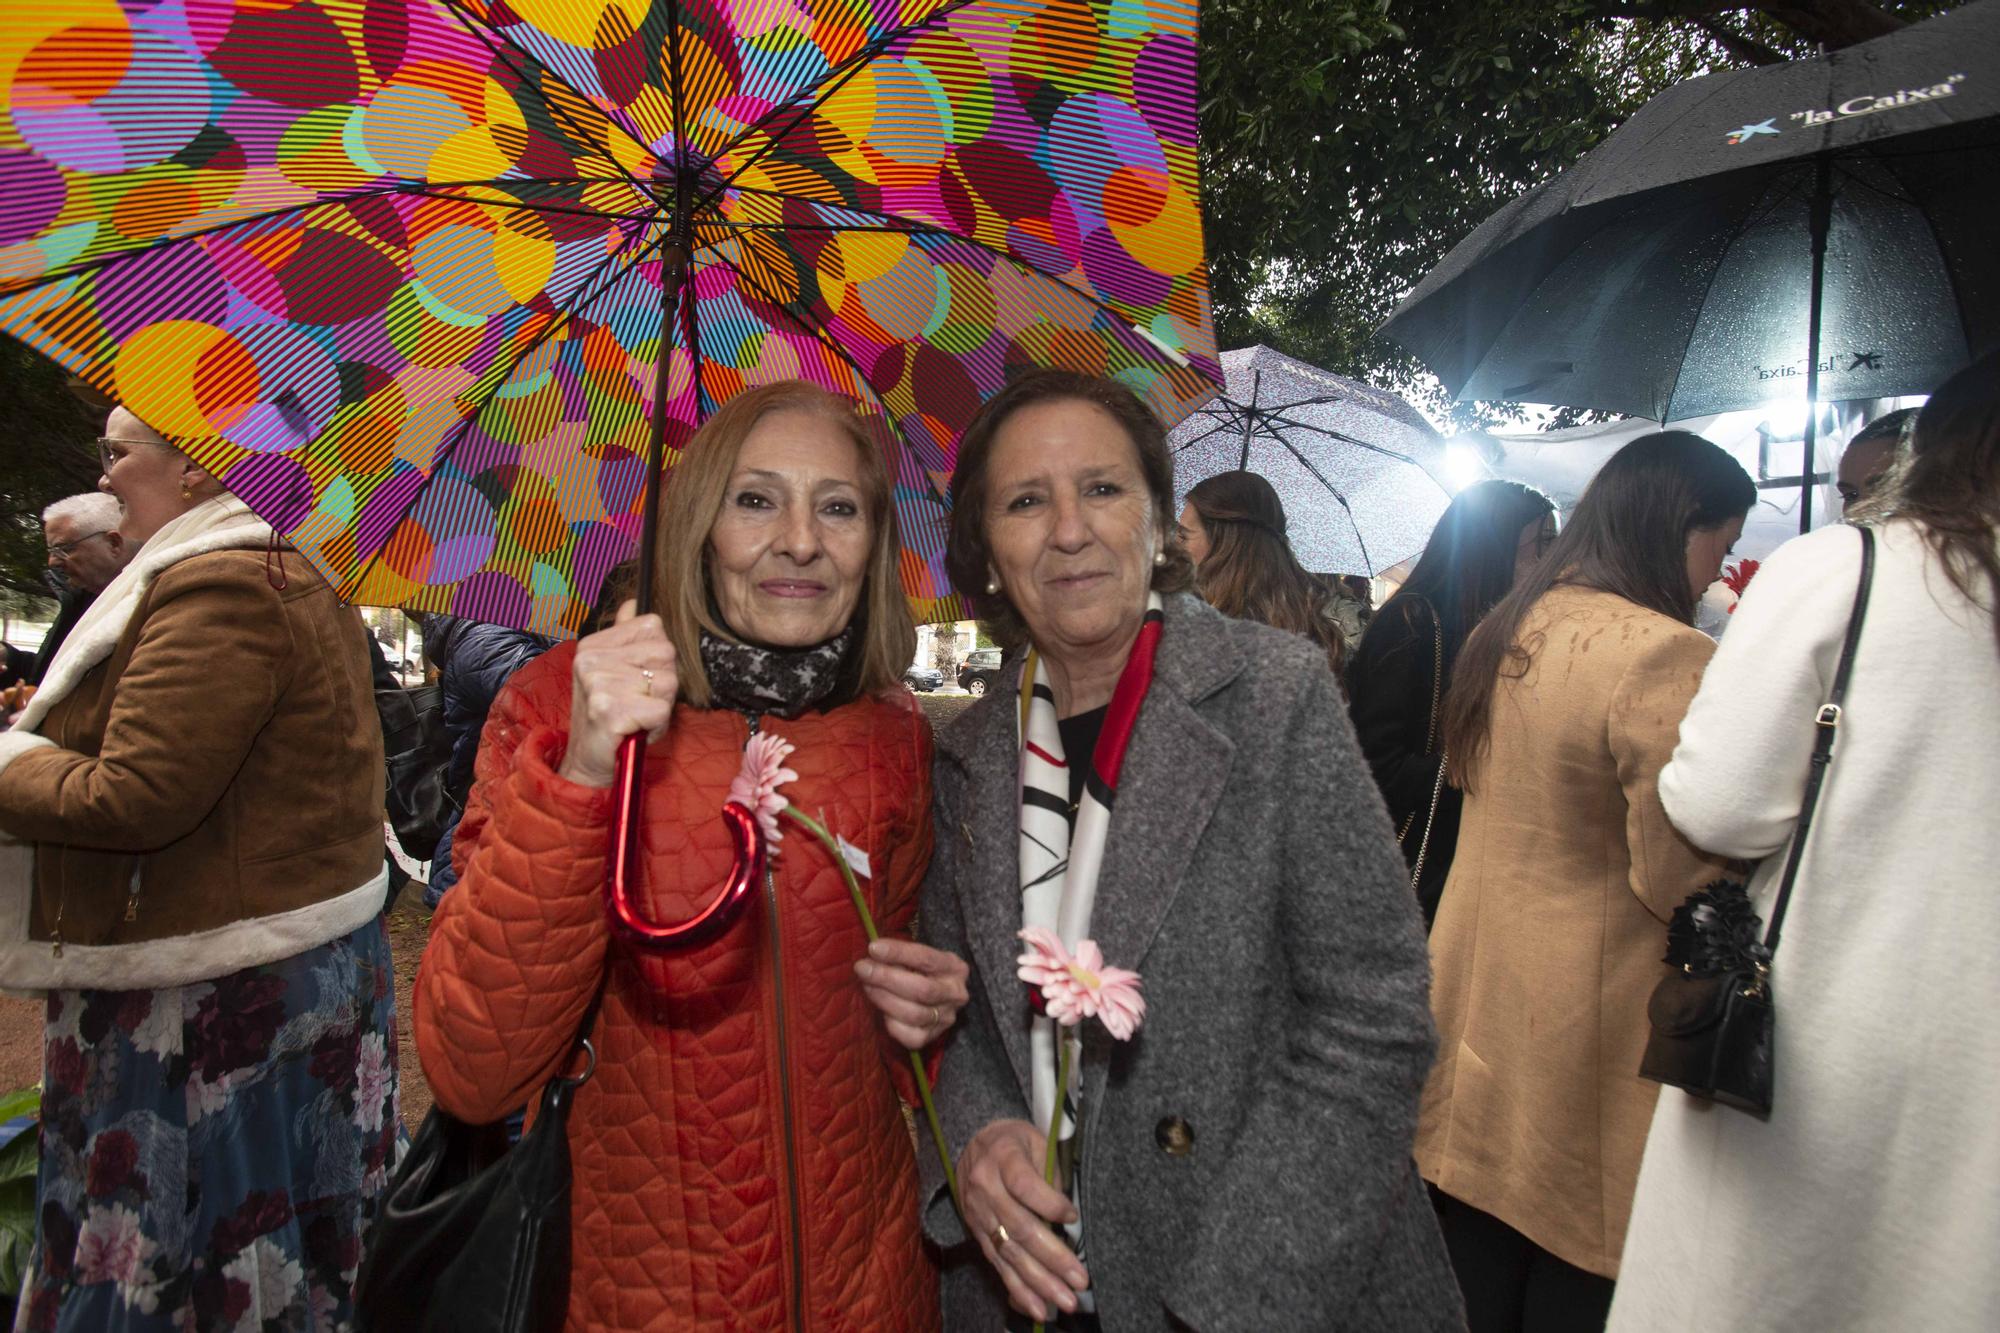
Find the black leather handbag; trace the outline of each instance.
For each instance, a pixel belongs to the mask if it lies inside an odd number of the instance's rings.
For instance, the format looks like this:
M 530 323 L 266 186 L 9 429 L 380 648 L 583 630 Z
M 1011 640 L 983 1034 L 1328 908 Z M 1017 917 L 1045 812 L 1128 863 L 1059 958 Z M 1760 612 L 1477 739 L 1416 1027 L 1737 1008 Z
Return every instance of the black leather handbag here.
M 461 808 L 461 801 L 448 788 L 447 777 L 452 745 L 444 723 L 441 687 L 430 685 L 406 689 L 382 689 L 374 695 L 383 731 L 387 771 L 387 812 L 399 846 L 412 858 L 423 862 L 432 858 L 446 823 Z
M 1775 1009 L 1770 977 L 1771 963 L 1838 732 L 1847 685 L 1868 602 L 1874 563 L 1874 533 L 1861 527 L 1862 557 L 1859 583 L 1828 700 L 1816 711 L 1814 745 L 1796 828 L 1774 902 L 1769 930 L 1758 940 L 1759 921 L 1741 884 L 1719 880 L 1693 895 L 1676 910 L 1668 930 L 1667 963 L 1679 970 L 1660 981 L 1647 1005 L 1652 1032 L 1639 1069 L 1640 1076 L 1767 1118 L 1773 1106 Z
M 586 1066 L 578 1077 L 557 1076 L 542 1092 L 539 1115 L 519 1142 L 508 1148 L 503 1125 L 469 1126 L 435 1108 L 427 1115 L 392 1181 L 372 1228 L 354 1292 L 359 1328 L 365 1333 L 559 1333 L 567 1313 L 571 1256 L 570 1202 L 572 1173 L 566 1122 L 574 1094 L 594 1072 L 595 1054 L 588 1040 L 580 1040 Z

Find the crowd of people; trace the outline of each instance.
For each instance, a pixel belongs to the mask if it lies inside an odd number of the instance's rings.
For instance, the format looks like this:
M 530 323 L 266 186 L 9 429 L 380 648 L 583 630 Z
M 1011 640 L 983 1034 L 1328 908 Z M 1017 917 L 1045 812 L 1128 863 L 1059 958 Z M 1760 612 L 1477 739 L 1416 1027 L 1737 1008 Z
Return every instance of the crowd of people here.
M 1177 495 L 1163 427 L 1125 386 L 1064 370 L 1023 373 L 989 402 L 958 444 L 946 566 L 1008 658 L 1001 684 L 936 733 L 900 679 L 915 650 L 888 470 L 850 404 L 798 381 L 743 392 L 693 436 L 665 484 L 651 597 L 569 644 L 441 618 L 424 624 L 451 731 L 452 818 L 426 900 L 436 908 L 410 1014 L 395 1015 L 385 928 L 384 763 L 365 628 L 309 565 L 197 464 L 121 408 L 105 427 L 102 495 L 61 502 L 45 519 L 63 614 L 0 742 L 2 985 L 47 992 L 38 1230 L 17 1318 L 23 1331 L 370 1327 L 355 1281 L 400 1153 L 395 1024 L 407 1022 L 440 1111 L 472 1126 L 502 1122 L 562 1085 L 573 1183 L 561 1227 L 568 1329 L 1234 1330 L 1969 1329 L 2000 1318 L 2000 1134 L 1990 821 L 2000 720 L 2000 362 L 1989 358 L 1852 443 L 1839 471 L 1850 518 L 1768 558 L 1717 643 L 1692 625 L 1758 493 L 1730 455 L 1697 435 L 1659 431 L 1621 449 L 1566 515 L 1533 488 L 1491 480 L 1460 492 L 1402 586 L 1377 610 L 1299 566 L 1269 483 L 1231 472 Z M 1873 583 L 1831 768 L 1770 978 L 1777 1104 L 1764 1118 L 1640 1077 L 1671 920 L 1694 893 L 1734 877 L 1768 915 L 1861 577 Z M 739 865 L 723 808 L 753 737 L 783 738 L 783 796 L 847 843 L 875 942 L 831 853 L 787 827 L 740 916 L 685 950 L 648 948 L 606 914 L 619 748 L 645 736 L 632 910 L 665 922 L 701 913 Z M 1135 1032 L 1066 1024 L 1019 979 L 1023 933 L 1139 974 L 1145 1013 Z M 940 1152 L 926 1141 L 914 1052 L 934 1084 Z

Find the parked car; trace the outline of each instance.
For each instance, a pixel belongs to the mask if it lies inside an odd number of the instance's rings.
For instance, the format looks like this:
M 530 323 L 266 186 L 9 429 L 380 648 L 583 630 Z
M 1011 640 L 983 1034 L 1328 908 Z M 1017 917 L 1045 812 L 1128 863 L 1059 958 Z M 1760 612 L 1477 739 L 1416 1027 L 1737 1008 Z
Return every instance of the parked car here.
M 1002 650 L 997 648 L 978 648 L 971 651 L 960 665 L 957 672 L 959 686 L 974 696 L 983 696 L 996 681 L 1002 668 Z
M 943 687 L 944 677 L 942 672 L 934 668 L 912 665 L 903 674 L 903 683 L 914 692 L 925 693 L 935 692 Z

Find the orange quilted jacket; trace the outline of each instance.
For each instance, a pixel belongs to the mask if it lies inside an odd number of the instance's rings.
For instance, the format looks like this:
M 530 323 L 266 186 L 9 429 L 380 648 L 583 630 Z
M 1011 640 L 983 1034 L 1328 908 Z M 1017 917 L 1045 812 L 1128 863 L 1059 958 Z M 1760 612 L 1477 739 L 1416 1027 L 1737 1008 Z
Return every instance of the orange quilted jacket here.
M 439 1105 L 464 1121 L 487 1123 L 528 1102 L 564 1061 L 601 969 L 611 966 L 595 1037 L 600 1062 L 571 1112 L 574 1256 L 568 1330 L 770 1330 L 936 1330 L 936 1277 L 920 1243 L 914 1146 L 901 1101 L 906 1061 L 882 1032 L 850 969 L 866 942 L 838 870 L 814 838 L 788 826 L 770 887 L 723 938 L 691 953 L 651 954 L 610 940 L 603 898 L 612 797 L 556 777 L 566 741 L 573 645 L 562 645 L 522 670 L 497 701 L 481 741 L 474 788 L 455 845 L 462 878 L 437 911 L 413 1002 L 416 1046 Z M 764 725 L 797 745 L 788 797 L 869 854 L 873 877 L 860 881 L 884 932 L 908 931 L 931 847 L 928 725 L 906 692 Z M 750 729 L 744 714 L 682 707 L 647 761 L 644 829 L 646 910 L 655 919 L 681 919 L 726 873 L 729 845 L 718 814 Z

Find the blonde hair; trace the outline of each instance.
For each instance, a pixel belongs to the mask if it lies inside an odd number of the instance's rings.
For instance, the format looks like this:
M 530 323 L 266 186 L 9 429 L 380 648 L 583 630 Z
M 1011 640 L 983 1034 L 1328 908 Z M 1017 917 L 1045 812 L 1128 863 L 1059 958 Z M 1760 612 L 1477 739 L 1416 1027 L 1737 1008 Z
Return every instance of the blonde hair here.
M 853 689 L 833 702 L 897 686 L 916 651 L 916 631 L 900 582 L 900 542 L 889 474 L 880 447 L 851 405 L 828 391 L 802 380 L 786 380 L 752 389 L 733 398 L 685 443 L 661 492 L 652 610 L 660 614 L 677 653 L 680 696 L 695 707 L 708 707 L 713 693 L 698 649 L 702 630 L 733 642 L 741 639 L 717 614 L 709 585 L 708 540 L 721 510 L 745 440 L 765 417 L 784 412 L 803 412 L 834 425 L 855 446 L 865 509 L 871 524 L 871 547 L 853 622 L 857 635 L 844 676 Z

